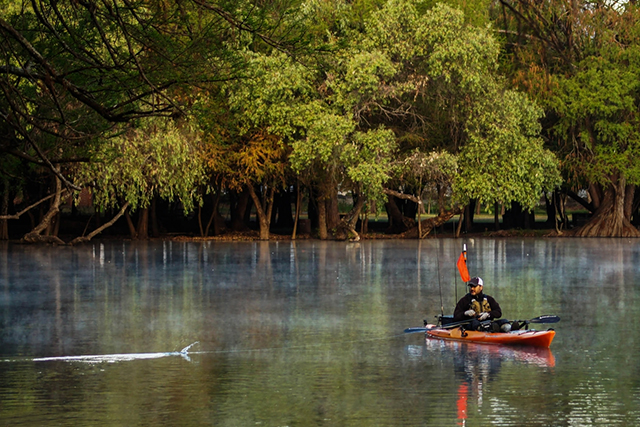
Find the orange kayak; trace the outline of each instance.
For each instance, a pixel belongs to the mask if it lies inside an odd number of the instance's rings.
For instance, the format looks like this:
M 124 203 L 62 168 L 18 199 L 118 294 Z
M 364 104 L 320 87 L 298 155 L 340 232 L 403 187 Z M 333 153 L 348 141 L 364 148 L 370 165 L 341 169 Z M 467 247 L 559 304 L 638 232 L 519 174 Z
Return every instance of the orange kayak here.
M 538 347 L 549 348 L 555 335 L 555 331 L 551 329 L 545 331 L 527 330 L 522 330 L 507 332 L 488 332 L 465 330 L 463 331 L 461 328 L 445 329 L 435 327 L 431 328 L 427 325 L 426 335 L 431 338 L 489 344 L 512 345 Z

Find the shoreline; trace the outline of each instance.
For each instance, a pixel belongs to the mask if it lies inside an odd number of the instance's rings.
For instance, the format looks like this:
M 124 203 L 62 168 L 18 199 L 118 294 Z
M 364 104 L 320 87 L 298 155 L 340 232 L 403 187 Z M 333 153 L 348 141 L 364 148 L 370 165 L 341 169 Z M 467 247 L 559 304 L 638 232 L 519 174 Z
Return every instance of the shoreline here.
M 133 239 L 129 236 L 123 235 L 99 235 L 87 242 L 80 243 L 73 246 L 95 242 L 106 241 L 171 241 L 184 242 L 233 241 L 271 241 L 322 240 L 317 237 L 307 234 L 297 235 L 295 239 L 289 234 L 270 233 L 269 240 L 260 240 L 258 230 L 250 230 L 241 232 L 229 232 L 216 236 L 208 236 L 204 237 L 179 233 L 170 233 L 144 239 Z M 571 229 L 558 234 L 555 230 L 545 229 L 535 229 L 531 230 L 514 229 L 506 230 L 463 233 L 457 237 L 450 233 L 429 234 L 421 240 L 441 239 L 443 238 L 452 239 L 477 238 L 555 238 L 574 237 Z M 360 242 L 370 240 L 418 240 L 415 238 L 399 237 L 399 235 L 370 232 L 361 234 L 359 240 L 352 240 L 328 239 L 323 241 Z M 41 244 L 59 246 L 66 246 L 58 244 L 46 242 L 33 243 L 25 242 L 20 239 L 10 239 L 3 242 L 15 244 Z M 63 235 L 59 238 L 65 242 L 69 242 L 78 236 Z

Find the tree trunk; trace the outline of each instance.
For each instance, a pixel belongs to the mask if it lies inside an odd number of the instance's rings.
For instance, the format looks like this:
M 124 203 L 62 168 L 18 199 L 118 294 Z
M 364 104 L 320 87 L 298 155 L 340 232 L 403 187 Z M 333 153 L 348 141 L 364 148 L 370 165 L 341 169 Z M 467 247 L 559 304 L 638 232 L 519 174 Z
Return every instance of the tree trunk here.
M 625 216 L 625 208 L 627 192 L 626 180 L 623 177 L 615 176 L 612 179 L 612 184 L 605 189 L 603 198 L 600 205 L 589 222 L 575 232 L 575 235 L 581 237 L 640 237 L 640 232 L 631 223 L 629 218 Z
M 325 195 L 326 195 L 325 201 L 326 203 L 326 222 L 327 230 L 337 230 L 340 222 L 340 217 L 338 205 L 338 192 L 336 188 L 326 189 Z
M 596 184 L 590 184 L 588 190 L 594 210 L 594 211 L 598 209 L 601 203 L 604 196 L 604 192 L 601 186 Z
M 328 238 L 327 223 L 327 219 L 326 204 L 324 199 L 320 196 L 317 201 L 318 213 L 317 211 L 318 219 L 318 228 L 319 238 L 322 240 L 327 240 Z
M 139 211 L 138 224 L 136 229 L 137 239 L 147 240 L 149 237 L 149 208 L 141 208 Z
M 271 214 L 273 209 L 275 188 L 272 186 L 263 186 L 265 193 L 263 202 L 262 204 L 252 185 L 248 185 L 247 188 L 256 208 L 256 214 L 259 227 L 259 236 L 260 240 L 269 240 L 269 232 L 271 220 Z
M 135 225 L 133 223 L 129 210 L 126 210 L 124 215 L 127 223 L 130 234 L 131 239 L 135 240 L 136 238 L 137 240 L 137 233 Z
M 73 245 L 90 241 L 94 237 L 105 229 L 111 226 L 122 216 L 123 216 L 129 205 L 127 201 L 120 210 L 117 215 L 108 222 L 102 225 L 98 228 L 86 236 L 77 237 L 70 242 L 69 245 Z
M 388 200 L 385 204 L 385 208 L 388 214 L 390 226 L 387 229 L 387 233 L 393 234 L 397 233 L 401 233 L 413 227 L 417 224 L 415 220 L 404 215 L 400 209 L 396 201 L 398 199 L 412 201 L 415 205 L 420 206 L 421 202 L 419 198 L 411 194 L 397 192 L 397 191 L 384 188 L 384 193 L 388 195 Z
M 205 237 L 209 235 L 209 230 L 213 224 L 213 235 L 216 236 L 221 234 L 225 224 L 225 220 L 219 213 L 219 208 L 221 197 L 220 191 L 215 191 L 212 195 L 213 203 L 212 212 L 204 232 Z
M 531 223 L 535 224 L 535 217 L 532 211 L 528 211 L 524 209 L 520 203 L 513 202 L 510 209 L 506 210 L 505 214 L 503 216 L 503 229 L 512 229 L 516 228 L 523 229 L 529 229 L 533 228 Z
M 545 228 L 555 227 L 556 222 L 555 219 L 556 211 L 555 204 L 553 194 L 550 199 L 545 192 L 544 196 L 545 202 L 545 207 L 547 216 L 547 220 L 545 223 Z
M 468 233 L 473 231 L 474 225 L 474 218 L 476 210 L 476 206 L 480 207 L 476 199 L 471 199 L 469 203 L 465 208 L 463 215 L 464 221 L 464 230 Z
M 441 226 L 453 217 L 460 214 L 463 209 L 461 208 L 457 208 L 452 210 L 442 210 L 441 208 L 439 215 L 435 217 L 427 219 L 421 221 L 420 227 L 422 235 L 418 235 L 418 226 L 416 226 L 399 235 L 401 238 L 424 238 L 434 229 Z
M 292 240 L 295 240 L 296 238 L 297 231 L 299 219 L 301 208 L 301 203 L 302 199 L 300 187 L 300 182 L 298 181 L 296 185 L 296 203 L 295 216 L 293 225 Z
M 637 186 L 632 184 L 627 184 L 625 190 L 624 212 L 624 216 L 631 221 L 633 215 L 634 205 L 634 198 Z
M 395 234 L 402 233 L 415 226 L 416 222 L 410 218 L 408 218 L 402 214 L 402 213 L 396 202 L 396 198 L 389 194 L 387 203 L 385 205 L 389 220 L 389 226 L 386 231 L 386 233 L 391 234 Z
M 53 220 L 59 212 L 59 207 L 61 202 L 62 194 L 61 182 L 59 178 L 55 176 L 55 195 L 46 214 L 42 218 L 41 222 L 22 238 L 22 242 L 35 243 L 45 243 L 64 244 L 64 242 L 56 236 L 43 236 L 42 233 L 50 227 Z
M 338 239 L 343 240 L 351 239 L 353 241 L 359 241 L 360 237 L 355 228 L 360 214 L 365 203 L 365 197 L 353 195 L 354 200 L 354 204 L 351 210 L 341 220 L 338 226 L 336 236 Z

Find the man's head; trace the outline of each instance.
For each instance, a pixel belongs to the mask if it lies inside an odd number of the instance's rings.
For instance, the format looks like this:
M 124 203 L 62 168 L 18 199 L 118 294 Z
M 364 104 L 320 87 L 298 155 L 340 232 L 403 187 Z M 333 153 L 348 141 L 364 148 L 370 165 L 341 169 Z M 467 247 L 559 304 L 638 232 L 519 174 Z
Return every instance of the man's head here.
M 471 294 L 475 296 L 481 293 L 482 293 L 483 287 L 483 280 L 479 277 L 474 277 L 472 278 L 471 278 L 467 285 L 468 285 Z

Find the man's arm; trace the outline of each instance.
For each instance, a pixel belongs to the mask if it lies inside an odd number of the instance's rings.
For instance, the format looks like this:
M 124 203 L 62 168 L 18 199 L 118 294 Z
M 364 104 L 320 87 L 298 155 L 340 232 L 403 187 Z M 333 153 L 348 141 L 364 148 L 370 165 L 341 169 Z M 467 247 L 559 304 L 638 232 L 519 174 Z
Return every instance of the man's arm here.
M 487 300 L 491 308 L 491 310 L 490 315 L 491 319 L 497 319 L 502 317 L 502 313 L 500 305 L 498 303 L 493 297 L 487 296 Z

